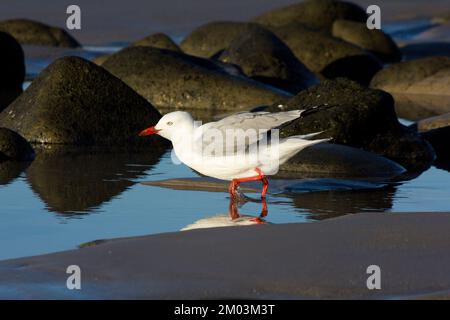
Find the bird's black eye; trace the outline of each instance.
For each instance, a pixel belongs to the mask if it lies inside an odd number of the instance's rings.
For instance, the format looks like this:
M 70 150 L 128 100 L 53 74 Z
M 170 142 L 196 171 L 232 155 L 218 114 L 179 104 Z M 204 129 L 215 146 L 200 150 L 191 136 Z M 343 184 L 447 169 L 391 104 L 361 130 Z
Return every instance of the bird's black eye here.
M 166 125 L 170 126 L 174 123 L 170 121 L 166 123 L 168 124 Z

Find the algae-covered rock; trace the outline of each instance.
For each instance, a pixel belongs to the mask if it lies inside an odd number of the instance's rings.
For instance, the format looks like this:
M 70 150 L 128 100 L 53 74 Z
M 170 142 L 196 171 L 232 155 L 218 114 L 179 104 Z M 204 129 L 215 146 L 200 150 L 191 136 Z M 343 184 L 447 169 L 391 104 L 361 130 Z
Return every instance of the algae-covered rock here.
M 337 20 L 333 23 L 332 30 L 332 34 L 336 37 L 348 42 L 356 45 L 372 53 L 384 62 L 397 62 L 401 60 L 402 56 L 401 51 L 391 37 L 381 30 L 375 29 L 368 29 L 366 23 L 357 22 L 348 20 Z
M 308 69 L 327 78 L 345 77 L 364 84 L 368 84 L 372 78 L 382 67 L 382 63 L 373 55 L 355 45 L 334 37 L 324 32 L 316 31 L 297 23 L 290 24 L 278 27 L 272 27 L 271 29 L 280 39 L 284 41 L 300 61 L 308 67 Z
M 281 136 L 285 136 L 324 131 L 317 138 L 331 137 L 333 143 L 342 144 L 370 151 L 393 160 L 411 171 L 422 170 L 428 167 L 434 159 L 434 152 L 430 145 L 414 130 L 400 124 L 395 113 L 393 96 L 380 90 L 369 89 L 347 79 L 339 79 L 325 81 L 318 85 L 301 92 L 296 96 L 288 101 L 282 108 L 284 110 L 307 109 L 317 107 L 312 112 L 294 121 L 281 130 Z M 279 106 L 272 106 L 268 110 L 273 111 L 280 110 Z
M 81 46 L 79 42 L 66 32 L 64 29 L 47 25 L 36 21 L 25 19 L 13 19 L 11 20 L 0 21 L 0 31 L 7 32 L 16 38 L 21 44 L 36 45 L 59 47 L 68 47 L 73 48 Z
M 159 120 L 160 114 L 155 108 L 121 81 L 102 68 L 86 60 L 76 57 L 65 57 L 57 60 L 44 70 L 31 84 L 25 92 L 0 114 L 0 126 L 6 127 L 16 131 L 31 142 L 55 144 L 88 145 L 112 145 L 121 146 L 150 144 L 148 139 L 138 138 L 138 133 L 150 124 L 155 123 Z M 161 138 L 154 137 L 150 139 L 157 144 L 162 143 Z
M 329 31 L 334 21 L 340 19 L 344 19 L 361 22 L 366 22 L 367 18 L 367 15 L 364 9 L 357 5 L 350 2 L 330 0 L 308 0 L 269 11 L 255 18 L 253 21 L 270 26 L 279 26 L 294 23 L 301 23 L 311 27 Z
M 157 48 L 170 50 L 178 52 L 183 52 L 180 48 L 170 37 L 163 33 L 155 33 L 148 36 L 133 43 L 132 42 L 132 46 L 144 46 L 153 47 Z
M 316 76 L 303 65 L 283 42 L 270 31 L 261 28 L 251 30 L 246 33 L 236 37 L 231 43 L 228 48 L 223 51 L 219 58 L 221 61 L 237 65 L 241 68 L 245 75 L 256 80 L 278 87 L 291 92 L 296 93 L 319 82 Z
M 148 47 L 131 47 L 122 50 L 109 58 L 102 66 L 126 83 L 158 108 L 181 109 L 204 109 L 222 111 L 230 110 L 234 111 L 251 108 L 260 105 L 284 101 L 292 95 L 244 77 L 231 75 L 215 62 L 208 60 L 172 51 Z

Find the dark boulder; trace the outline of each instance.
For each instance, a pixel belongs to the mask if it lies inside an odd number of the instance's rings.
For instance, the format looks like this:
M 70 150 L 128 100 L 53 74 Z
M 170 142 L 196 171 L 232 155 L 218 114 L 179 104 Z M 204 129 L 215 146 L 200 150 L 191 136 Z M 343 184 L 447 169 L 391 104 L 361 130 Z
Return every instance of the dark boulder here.
M 338 19 L 344 19 L 361 22 L 366 22 L 367 18 L 367 14 L 360 6 L 346 1 L 324 0 L 308 0 L 302 2 L 277 9 L 272 10 L 261 15 L 255 18 L 253 21 L 269 26 L 280 26 L 292 23 L 301 23 L 313 28 L 321 29 L 329 31 L 334 21 Z
M 22 91 L 22 86 L 25 76 L 25 70 L 24 53 L 20 44 L 10 35 L 0 31 L 0 112 L 10 104 Z
M 339 38 L 343 40 L 356 45 L 372 53 L 384 62 L 397 62 L 401 60 L 402 56 L 401 51 L 391 37 L 381 30 L 375 29 L 368 29 L 366 23 L 357 22 L 348 20 L 337 20 L 333 23 L 332 30 L 333 37 Z
M 426 132 L 431 130 L 440 128 L 449 127 L 450 125 L 450 113 L 445 113 L 440 115 L 424 119 L 421 120 L 414 124 L 414 128 L 415 126 L 419 132 Z
M 419 171 L 428 167 L 434 159 L 434 152 L 430 145 L 412 129 L 400 124 L 394 110 L 394 101 L 391 95 L 379 90 L 369 89 L 346 79 L 338 79 L 325 81 L 316 86 L 301 92 L 281 107 L 282 110 L 306 109 L 317 106 L 315 110 L 291 123 L 281 130 L 281 136 L 285 136 L 324 131 L 318 138 L 333 137 L 332 143 L 342 144 L 370 151 L 393 160 L 411 171 Z M 280 106 L 273 106 L 267 109 L 273 111 L 280 110 Z
M 316 76 L 303 65 L 283 42 L 270 31 L 261 28 L 252 30 L 235 38 L 231 43 L 228 48 L 223 51 L 219 58 L 221 61 L 237 65 L 241 68 L 245 75 L 251 78 L 283 89 L 290 92 L 296 93 L 319 82 Z
M 393 95 L 395 102 L 395 106 L 396 112 L 399 118 L 415 121 L 422 120 L 426 120 L 431 117 L 439 117 L 450 112 L 450 99 L 448 95 L 418 94 L 413 94 L 391 93 Z
M 238 36 L 245 34 L 253 30 L 263 28 L 257 24 L 244 22 L 221 21 L 219 22 L 213 22 L 202 25 L 194 30 L 182 41 L 180 45 L 183 51 L 188 54 L 201 57 L 208 58 L 221 54 L 221 51 L 228 47 L 233 40 Z
M 279 176 L 287 175 L 291 177 L 296 173 L 318 177 L 332 177 L 376 179 L 376 178 L 389 179 L 396 178 L 406 171 L 404 168 L 395 162 L 370 152 L 355 148 L 343 145 L 326 143 L 322 143 L 305 149 L 296 155 L 281 166 Z
M 65 57 L 57 60 L 45 69 L 31 84 L 25 92 L 0 114 L 0 125 L 15 130 L 31 142 L 55 144 L 86 145 L 114 145 L 118 146 L 141 145 L 149 145 L 149 140 L 137 136 L 140 130 L 159 120 L 160 114 L 155 108 L 121 81 L 102 68 L 86 60 L 76 57 Z M 153 137 L 149 139 L 157 144 L 162 143 L 162 138 Z
M 430 130 L 422 133 L 423 138 L 427 140 L 433 147 L 436 153 L 436 159 L 434 165 L 439 168 L 450 171 L 450 150 L 449 146 L 450 136 L 450 126 L 445 126 L 447 127 L 442 127 Z
M 9 160 L 20 161 L 29 161 L 33 160 L 35 155 L 33 149 L 29 143 L 22 136 L 15 132 L 9 129 L 5 128 L 0 128 L 0 162 Z
M 152 47 L 162 49 L 171 50 L 177 52 L 182 52 L 181 48 L 173 41 L 170 37 L 163 33 L 155 33 L 144 38 L 132 43 L 130 46 L 132 47 L 137 46 Z M 101 66 L 112 54 L 104 54 L 93 59 L 94 63 Z
M 368 84 L 372 78 L 378 71 L 382 69 L 382 63 L 376 57 L 357 46 L 332 36 L 324 32 L 316 31 L 297 23 L 270 28 L 280 39 L 286 43 L 299 60 L 310 70 L 327 78 L 345 77 L 363 84 Z
M 60 47 L 68 47 L 72 48 L 81 46 L 79 42 L 66 32 L 64 29 L 47 25 L 39 22 L 26 19 L 11 19 L 13 20 L 0 21 L 0 31 L 7 32 L 16 38 L 21 44 Z
M 163 33 L 155 33 L 137 41 L 131 44 L 133 45 L 130 46 L 141 46 L 154 47 L 156 48 L 170 50 L 178 52 L 183 52 L 180 48 L 170 37 Z
M 158 108 L 180 109 L 205 109 L 222 111 L 229 110 L 235 111 L 245 109 L 264 104 L 281 102 L 292 96 L 285 92 L 244 77 L 231 75 L 219 65 L 213 61 L 167 50 L 148 47 L 130 47 L 112 55 L 102 66 L 126 83 Z
M 440 56 L 430 57 L 393 64 L 382 70 L 375 75 L 371 82 L 372 87 L 384 90 L 391 93 L 412 94 L 421 94 L 450 95 L 450 57 Z

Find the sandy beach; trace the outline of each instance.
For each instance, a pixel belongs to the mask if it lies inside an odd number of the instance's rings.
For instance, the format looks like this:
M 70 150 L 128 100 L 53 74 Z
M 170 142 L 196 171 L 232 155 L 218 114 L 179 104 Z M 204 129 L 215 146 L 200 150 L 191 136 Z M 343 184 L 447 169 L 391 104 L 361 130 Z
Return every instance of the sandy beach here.
M 220 299 L 229 297 L 247 299 L 399 299 L 450 298 L 450 256 L 448 252 L 450 215 L 435 213 L 408 213 L 404 214 L 373 213 L 369 214 L 357 214 L 310 224 L 290 224 L 196 230 L 100 242 L 81 249 L 34 257 L 0 262 L 0 298 L 8 299 Z M 70 291 L 66 287 L 66 268 L 73 264 L 79 265 L 82 271 L 82 289 Z M 381 269 L 382 279 L 381 290 L 368 290 L 366 283 L 368 276 L 366 270 L 369 265 L 378 265 Z

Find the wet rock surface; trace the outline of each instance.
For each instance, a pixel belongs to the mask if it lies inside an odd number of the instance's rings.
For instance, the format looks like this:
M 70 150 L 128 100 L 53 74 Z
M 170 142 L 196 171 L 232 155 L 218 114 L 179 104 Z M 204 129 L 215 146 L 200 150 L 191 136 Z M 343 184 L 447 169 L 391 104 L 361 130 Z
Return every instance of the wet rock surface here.
M 76 40 L 63 29 L 47 25 L 36 21 L 25 19 L 11 19 L 13 20 L 0 21 L 0 31 L 9 33 L 17 39 L 22 44 L 49 46 L 58 47 L 68 47 L 73 48 L 82 46 Z
M 398 122 L 394 108 L 394 101 L 391 95 L 379 90 L 369 89 L 347 79 L 338 79 L 336 80 L 328 80 L 318 85 L 304 91 L 288 101 L 282 110 L 306 109 L 317 106 L 317 110 L 292 122 L 281 130 L 281 136 L 285 136 L 324 131 L 317 138 L 333 137 L 331 142 L 363 149 L 386 157 L 413 171 L 428 168 L 434 158 L 434 152 L 430 145 L 412 129 L 402 125 Z M 279 106 L 273 106 L 266 109 L 270 111 L 280 110 Z
M 222 53 L 219 57 L 220 61 L 237 65 L 241 68 L 244 74 L 251 78 L 283 89 L 290 92 L 296 93 L 314 84 L 318 83 L 316 76 L 303 65 L 283 42 L 271 32 L 262 28 L 259 29 L 255 28 L 246 33 L 236 37 Z
M 0 31 L 0 112 L 10 104 L 22 91 L 22 86 L 25 76 L 25 68 L 24 53 L 22 48 L 15 38 L 8 34 Z
M 30 142 L 53 144 L 88 145 L 143 146 L 150 145 L 154 148 L 163 144 L 162 138 L 154 137 L 147 139 L 138 136 L 139 131 L 158 121 L 160 114 L 155 108 L 125 84 L 105 70 L 86 60 L 75 57 L 65 57 L 57 60 L 43 71 L 32 83 L 27 90 L 6 109 L 0 115 L 0 126 L 6 127 L 18 132 Z
M 157 107 L 175 109 L 204 109 L 220 111 L 237 111 L 268 103 L 276 103 L 284 101 L 292 95 L 285 92 L 247 78 L 238 76 L 232 76 L 216 62 L 168 50 L 146 47 L 131 47 L 123 50 L 111 56 L 102 66 L 122 80 Z

